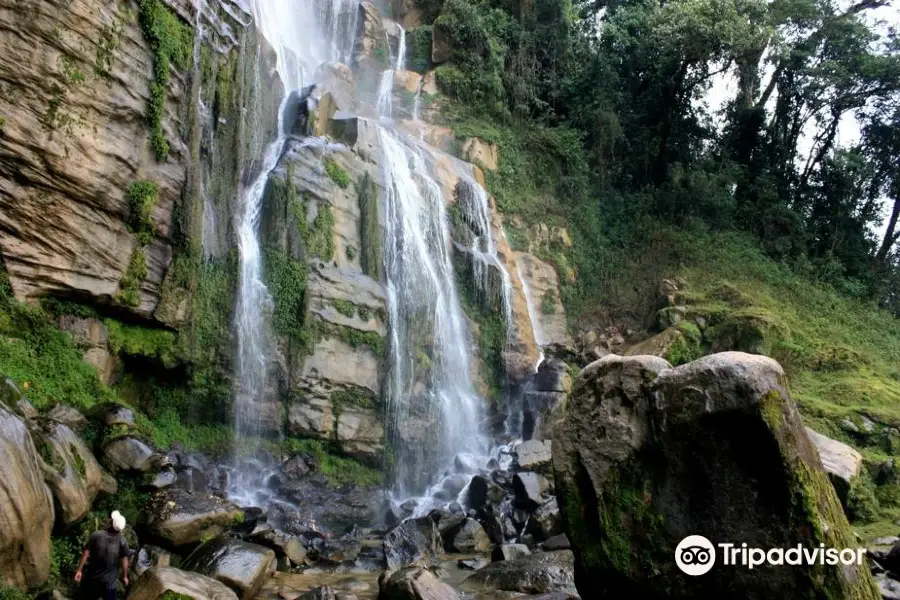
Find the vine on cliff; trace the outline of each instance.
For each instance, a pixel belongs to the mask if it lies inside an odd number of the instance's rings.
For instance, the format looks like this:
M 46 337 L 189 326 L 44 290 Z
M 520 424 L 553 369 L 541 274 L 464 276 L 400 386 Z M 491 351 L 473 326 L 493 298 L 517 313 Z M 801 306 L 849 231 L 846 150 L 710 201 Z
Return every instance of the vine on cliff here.
M 140 25 L 153 53 L 154 65 L 154 77 L 150 85 L 150 95 L 147 118 L 150 129 L 151 145 L 158 161 L 165 161 L 169 152 L 169 144 L 165 137 L 162 123 L 171 62 L 175 64 L 176 68 L 185 69 L 190 65 L 193 37 L 190 28 L 179 20 L 177 16 L 159 0 L 139 0 L 140 12 Z

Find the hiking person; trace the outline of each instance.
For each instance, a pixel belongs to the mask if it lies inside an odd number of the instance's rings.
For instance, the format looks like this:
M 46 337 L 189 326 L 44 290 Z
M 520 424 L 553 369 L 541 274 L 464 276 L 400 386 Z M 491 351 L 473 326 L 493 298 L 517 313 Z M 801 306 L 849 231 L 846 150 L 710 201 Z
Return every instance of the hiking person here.
M 106 527 L 93 533 L 83 553 L 77 570 L 74 577 L 75 582 L 79 584 L 79 600 L 116 600 L 118 570 L 121 565 L 123 584 L 128 587 L 128 559 L 131 552 L 122 534 L 126 524 L 126 518 L 118 511 L 113 511 L 106 523 Z

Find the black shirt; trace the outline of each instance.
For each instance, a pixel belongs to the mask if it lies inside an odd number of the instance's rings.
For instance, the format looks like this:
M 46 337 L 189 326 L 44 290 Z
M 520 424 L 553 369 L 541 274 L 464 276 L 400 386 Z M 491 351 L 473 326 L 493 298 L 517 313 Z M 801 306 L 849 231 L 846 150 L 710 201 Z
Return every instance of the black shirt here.
M 87 546 L 90 555 L 85 571 L 85 579 L 94 585 L 102 584 L 108 588 L 116 588 L 119 564 L 122 558 L 127 558 L 130 554 L 130 550 L 126 541 L 120 534 L 106 530 L 102 530 L 92 533 Z

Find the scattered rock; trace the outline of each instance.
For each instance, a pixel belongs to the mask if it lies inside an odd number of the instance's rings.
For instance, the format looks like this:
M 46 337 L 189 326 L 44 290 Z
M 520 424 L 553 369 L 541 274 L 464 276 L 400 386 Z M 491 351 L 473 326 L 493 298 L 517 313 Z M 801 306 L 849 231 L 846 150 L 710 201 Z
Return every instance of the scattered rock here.
M 392 573 L 387 573 L 379 579 L 380 594 L 379 598 L 386 600 L 458 600 L 459 597 L 455 590 L 445 583 L 441 582 L 436 576 L 427 570 L 420 568 L 405 568 Z
M 76 431 L 80 431 L 88 425 L 88 420 L 83 414 L 76 409 L 70 406 L 62 404 L 58 404 L 46 414 L 47 418 L 67 426 L 71 429 Z
M 561 592 L 569 594 L 577 594 L 574 579 L 574 557 L 571 551 L 540 553 L 521 557 L 509 561 L 505 560 L 496 562 L 478 571 L 463 582 L 460 590 L 475 593 L 480 593 L 496 590 L 534 594 Z
M 300 600 L 338 600 L 338 596 L 332 588 L 326 585 L 313 588 L 307 592 L 299 596 Z
M 188 465 L 186 466 L 180 466 L 177 471 L 177 475 L 173 486 L 188 492 L 204 493 L 210 491 L 209 479 L 203 471 L 193 466 Z
M 235 524 L 243 520 L 243 512 L 232 503 L 210 494 L 190 493 L 178 489 L 170 488 L 154 495 L 147 512 L 147 525 L 148 532 L 176 547 L 198 542 L 221 534 Z
M 851 447 L 838 441 L 827 437 L 807 427 L 805 430 L 810 440 L 818 452 L 823 467 L 835 488 L 842 505 L 846 507 L 848 495 L 852 480 L 860 474 L 863 459 L 861 454 Z
M 196 600 L 238 600 L 236 594 L 224 584 L 216 580 L 197 573 L 191 573 L 171 567 L 155 566 L 145 571 L 132 586 L 126 600 L 158 600 L 164 597 L 170 598 L 174 597 L 179 598 L 184 597 Z
M 875 575 L 875 580 L 878 586 L 881 597 L 884 600 L 900 600 L 900 583 L 884 574 Z
M 307 553 L 306 549 L 300 539 L 289 535 L 283 532 L 267 529 L 251 536 L 251 541 L 270 548 L 274 550 L 278 555 L 286 557 L 294 565 L 302 565 L 306 561 Z
M 157 452 L 146 442 L 136 437 L 127 436 L 112 440 L 104 445 L 102 458 L 104 465 L 114 473 L 125 472 L 146 472 L 152 469 L 154 465 L 152 459 Z
M 224 537 L 220 537 L 199 546 L 183 563 L 184 568 L 213 578 L 225 584 L 235 591 L 242 600 L 249 600 L 255 596 L 266 580 L 275 574 L 276 558 L 273 550 L 254 544 Z
M 388 533 L 384 539 L 384 551 L 388 569 L 392 570 L 411 565 L 430 566 L 441 553 L 441 536 L 434 521 L 428 517 L 406 520 Z
M 514 447 L 514 452 L 516 456 L 516 466 L 523 471 L 533 471 L 548 475 L 552 472 L 552 443 L 550 440 L 544 441 L 534 439 L 519 443 Z
M 538 541 L 546 540 L 562 532 L 559 507 L 556 497 L 552 497 L 545 502 L 532 514 L 527 527 L 529 533 Z
M 492 561 L 496 562 L 501 561 L 510 561 L 515 560 L 521 557 L 530 555 L 532 553 L 527 546 L 523 544 L 501 544 L 494 548 L 492 555 Z
M 481 475 L 474 476 L 469 485 L 467 497 L 467 508 L 476 510 L 488 504 L 498 504 L 503 500 L 505 493 L 503 489 L 488 478 Z
M 514 474 L 513 485 L 516 505 L 527 510 L 534 510 L 544 502 L 543 495 L 549 488 L 549 483 L 546 478 L 536 473 L 530 472 L 522 472 Z
M 0 536 L 0 579 L 9 585 L 27 589 L 43 585 L 47 580 L 50 568 L 50 535 L 54 520 L 54 509 L 52 496 L 44 481 L 40 457 L 25 422 L 0 401 L 0 522 L 2 529 Z
M 570 541 L 564 532 L 550 537 L 540 544 L 541 549 L 545 551 L 567 550 L 571 548 Z
M 490 564 L 486 559 L 479 557 L 469 559 L 461 559 L 457 561 L 458 567 L 465 570 L 478 570 Z
M 119 425 L 129 427 L 134 426 L 136 422 L 134 413 L 131 409 L 124 406 L 112 403 L 105 403 L 94 407 L 89 414 L 92 418 L 100 421 L 104 426 L 111 427 Z
M 477 521 L 473 519 L 467 519 L 463 525 L 455 535 L 452 542 L 452 546 L 455 551 L 462 553 L 480 553 L 489 551 L 491 547 L 491 541 L 481 524 Z
M 142 575 L 147 570 L 156 566 L 168 567 L 170 564 L 171 555 L 168 551 L 153 545 L 145 544 L 141 546 L 133 563 L 133 568 L 137 576 Z

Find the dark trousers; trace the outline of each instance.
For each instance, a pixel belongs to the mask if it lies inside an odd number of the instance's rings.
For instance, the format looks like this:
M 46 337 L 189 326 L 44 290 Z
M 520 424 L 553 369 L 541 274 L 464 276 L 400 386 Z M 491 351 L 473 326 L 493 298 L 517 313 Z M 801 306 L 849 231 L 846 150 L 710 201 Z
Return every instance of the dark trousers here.
M 116 600 L 117 594 L 117 587 L 109 587 L 103 582 L 93 582 L 85 580 L 79 586 L 78 600 Z

